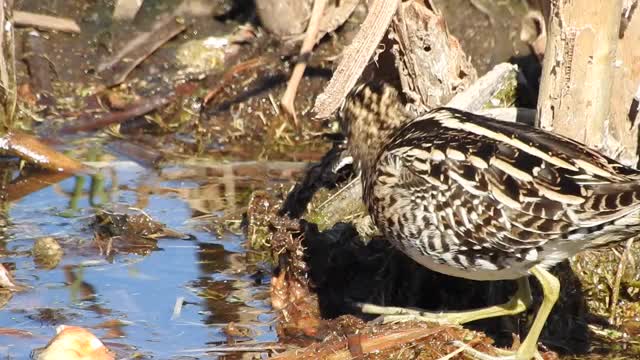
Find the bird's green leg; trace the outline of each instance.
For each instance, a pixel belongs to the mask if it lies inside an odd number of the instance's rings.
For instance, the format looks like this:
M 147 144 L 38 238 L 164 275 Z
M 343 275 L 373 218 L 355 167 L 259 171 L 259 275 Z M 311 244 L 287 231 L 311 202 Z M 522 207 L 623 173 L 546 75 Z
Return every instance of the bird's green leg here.
M 523 312 L 530 306 L 532 299 L 528 280 L 526 277 L 517 280 L 518 288 L 516 294 L 506 303 L 481 309 L 466 311 L 439 313 L 434 313 L 411 309 L 406 308 L 379 306 L 371 304 L 360 304 L 361 311 L 365 313 L 382 315 L 381 318 L 383 322 L 395 322 L 412 320 L 434 322 L 444 324 L 462 324 L 477 320 L 494 317 L 502 316 L 513 315 Z
M 530 271 L 538 280 L 542 286 L 543 294 L 543 300 L 527 336 L 520 346 L 516 354 L 516 360 L 531 360 L 537 352 L 537 344 L 540 334 L 547 319 L 551 311 L 559 296 L 560 288 L 559 280 L 553 275 L 541 267 L 535 266 Z
M 543 300 L 527 336 L 515 353 L 510 351 L 501 351 L 501 355 L 497 357 L 491 356 L 478 351 L 461 342 L 456 342 L 457 345 L 464 349 L 464 352 L 468 355 L 477 360 L 520 360 L 543 359 L 537 350 L 537 343 L 541 332 L 550 312 L 559 296 L 560 286 L 558 279 L 553 275 L 544 269 L 536 266 L 531 269 L 530 273 L 534 275 L 541 284 L 543 292 Z

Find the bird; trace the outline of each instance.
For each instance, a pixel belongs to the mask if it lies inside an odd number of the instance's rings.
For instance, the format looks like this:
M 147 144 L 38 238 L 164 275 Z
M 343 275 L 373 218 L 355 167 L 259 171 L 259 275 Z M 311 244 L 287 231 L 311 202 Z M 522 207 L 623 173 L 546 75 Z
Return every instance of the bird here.
M 419 310 L 363 304 L 362 312 L 379 314 L 392 321 L 411 319 L 460 324 L 485 318 L 517 314 L 527 309 L 532 301 L 528 277 L 534 276 L 542 286 L 543 300 L 526 337 L 516 352 L 498 358 L 521 360 L 540 358 L 537 348 L 538 339 L 548 316 L 559 296 L 560 282 L 549 270 L 552 266 L 586 249 L 609 246 L 637 236 L 640 232 L 640 171 L 624 165 L 574 140 L 525 124 L 502 121 L 452 108 L 437 108 L 417 117 L 405 111 L 399 91 L 388 83 L 369 82 L 357 86 L 344 101 L 338 116 L 354 165 L 360 173 L 363 190 L 362 200 L 379 232 L 398 249 L 418 263 L 434 271 L 456 277 L 480 281 L 515 280 L 518 286 L 516 292 L 506 303 L 482 309 L 445 313 L 430 313 Z

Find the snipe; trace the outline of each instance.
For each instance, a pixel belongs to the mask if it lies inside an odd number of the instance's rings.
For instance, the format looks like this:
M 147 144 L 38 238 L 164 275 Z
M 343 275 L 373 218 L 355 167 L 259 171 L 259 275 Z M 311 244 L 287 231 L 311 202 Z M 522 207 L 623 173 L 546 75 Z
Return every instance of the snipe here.
M 484 318 L 515 314 L 523 311 L 531 304 L 528 276 L 533 274 L 542 285 L 545 297 L 528 334 L 516 353 L 501 358 L 523 360 L 539 357 L 536 341 L 559 294 L 559 282 L 547 269 L 583 250 L 623 241 L 640 233 L 640 171 L 625 166 L 573 140 L 518 123 L 509 123 L 449 108 L 436 109 L 422 116 L 412 118 L 404 113 L 395 89 L 387 85 L 366 85 L 355 89 L 340 111 L 354 163 L 361 169 L 364 201 L 377 227 L 398 249 L 429 269 L 453 276 L 476 280 L 518 279 L 518 290 L 508 303 L 479 310 L 438 314 L 399 308 L 363 306 L 363 311 L 385 315 L 390 320 L 410 318 L 460 324 Z

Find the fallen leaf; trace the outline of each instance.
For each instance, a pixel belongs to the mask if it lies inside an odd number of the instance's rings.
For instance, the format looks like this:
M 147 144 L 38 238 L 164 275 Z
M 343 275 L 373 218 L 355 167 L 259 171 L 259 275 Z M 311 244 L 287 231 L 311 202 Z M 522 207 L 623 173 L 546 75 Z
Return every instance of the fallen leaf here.
M 44 350 L 37 355 L 36 360 L 114 360 L 115 356 L 97 337 L 87 330 L 81 327 L 61 325 L 56 329 L 57 334 L 49 343 Z

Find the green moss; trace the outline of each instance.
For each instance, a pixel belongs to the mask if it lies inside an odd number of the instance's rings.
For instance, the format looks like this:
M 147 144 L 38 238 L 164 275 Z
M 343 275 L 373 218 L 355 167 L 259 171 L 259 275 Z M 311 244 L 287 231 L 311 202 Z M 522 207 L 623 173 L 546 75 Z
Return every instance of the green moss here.
M 492 97 L 490 101 L 484 104 L 484 108 L 493 108 L 510 107 L 514 105 L 516 100 L 517 92 L 517 87 L 518 83 L 517 78 L 517 71 L 511 71 L 508 76 L 505 82 L 503 87 Z

